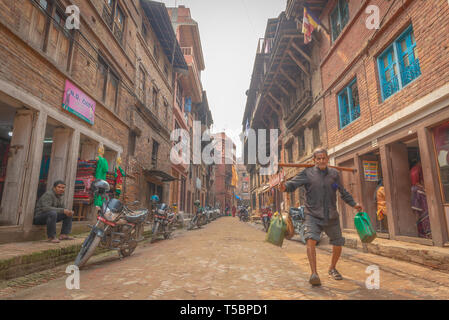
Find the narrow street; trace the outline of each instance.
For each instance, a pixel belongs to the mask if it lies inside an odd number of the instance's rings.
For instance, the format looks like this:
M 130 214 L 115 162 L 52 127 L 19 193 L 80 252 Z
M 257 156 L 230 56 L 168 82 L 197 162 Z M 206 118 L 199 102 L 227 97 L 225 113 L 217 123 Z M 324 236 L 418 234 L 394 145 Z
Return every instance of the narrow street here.
M 219 299 L 257 299 L 360 299 L 364 300 L 391 299 L 449 299 L 449 278 L 447 274 L 416 265 L 344 248 L 338 267 L 345 280 L 340 281 L 330 280 L 327 275 L 327 268 L 330 261 L 330 246 L 324 244 L 318 247 L 317 253 L 319 272 L 322 282 L 322 288 L 313 288 L 308 284 L 309 268 L 305 246 L 294 240 L 285 240 L 282 249 L 264 241 L 265 235 L 260 225 L 240 222 L 237 218 L 223 217 L 198 230 L 189 231 L 181 230 L 170 240 L 162 240 L 152 244 L 148 242 L 141 244 L 132 256 L 121 261 L 114 253 L 101 258 L 96 257 L 89 262 L 85 269 L 81 270 L 79 290 L 67 290 L 65 284 L 68 274 L 64 274 L 65 266 L 54 269 L 54 274 L 60 274 L 59 278 L 42 280 L 49 282 L 34 287 L 16 291 L 11 295 L 7 295 L 5 289 L 0 289 L 0 298 L 5 299 L 65 299 L 69 300 L 90 299 L 189 299 Z M 365 283 L 368 274 L 364 272 L 369 265 L 377 265 L 380 269 L 380 289 L 367 290 Z M 37 278 L 31 274 L 28 278 Z

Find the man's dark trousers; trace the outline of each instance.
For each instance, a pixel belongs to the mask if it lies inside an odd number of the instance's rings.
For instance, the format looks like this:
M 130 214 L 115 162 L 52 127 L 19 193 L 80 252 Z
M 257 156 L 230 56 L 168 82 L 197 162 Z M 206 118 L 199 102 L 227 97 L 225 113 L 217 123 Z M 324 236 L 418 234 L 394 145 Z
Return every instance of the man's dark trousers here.
M 48 211 L 37 215 L 34 217 L 33 224 L 38 225 L 47 225 L 47 234 L 48 238 L 56 238 L 56 223 L 62 221 L 63 221 L 62 225 L 61 234 L 66 235 L 70 234 L 72 226 L 72 217 L 67 216 L 63 213 L 57 213 L 54 211 Z

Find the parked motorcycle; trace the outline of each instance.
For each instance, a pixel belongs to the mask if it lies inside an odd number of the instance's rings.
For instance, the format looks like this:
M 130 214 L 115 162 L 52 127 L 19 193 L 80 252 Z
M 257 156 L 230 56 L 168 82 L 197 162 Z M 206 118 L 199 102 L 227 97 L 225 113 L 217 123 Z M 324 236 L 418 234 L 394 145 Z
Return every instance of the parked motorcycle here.
M 75 265 L 80 268 L 84 266 L 99 245 L 104 248 L 118 251 L 120 259 L 131 255 L 137 246 L 141 232 L 143 229 L 143 224 L 146 219 L 149 211 L 145 209 L 137 211 L 130 210 L 127 206 L 122 204 L 118 199 L 109 199 L 107 193 L 110 188 L 109 184 L 103 180 L 97 180 L 92 183 L 92 189 L 95 196 L 101 196 L 104 200 L 103 204 L 98 213 L 97 220 L 90 233 L 82 245 L 80 251 L 75 260 Z M 137 200 L 130 205 L 138 204 Z
M 184 217 L 182 213 L 183 212 L 178 212 L 178 206 L 176 203 L 172 205 L 171 209 L 172 211 L 175 215 L 175 226 L 179 228 L 184 228 Z
M 295 233 L 299 236 L 299 240 L 304 244 L 306 244 L 305 233 L 305 219 L 304 206 L 301 206 L 297 208 L 293 207 L 290 208 L 289 213 L 292 219 L 293 225 L 294 225 Z M 321 232 L 320 239 L 321 240 L 322 238 L 322 234 Z M 320 242 L 318 240 L 317 244 Z
M 217 219 L 218 218 L 222 216 L 221 211 L 219 208 L 215 208 L 214 211 Z
M 261 218 L 264 228 L 265 232 L 269 232 L 268 231 L 270 225 L 272 214 L 272 212 L 270 208 L 263 208 L 261 214 Z
M 176 216 L 174 212 L 169 208 L 167 204 L 162 203 L 160 204 L 156 204 L 156 208 L 154 212 L 153 221 L 152 234 L 151 243 L 155 242 L 157 238 L 161 235 L 163 235 L 164 239 L 169 239 L 173 231 L 176 220 Z
M 240 221 L 247 222 L 249 221 L 249 215 L 248 210 L 246 206 L 242 206 L 239 212 L 239 217 Z
M 194 203 L 194 204 L 197 208 L 195 215 L 193 217 L 190 221 L 189 225 L 187 229 L 190 230 L 192 230 L 195 226 L 199 228 L 205 224 L 206 224 L 207 219 L 206 215 L 204 211 L 204 208 L 200 207 L 200 203 L 197 199 Z

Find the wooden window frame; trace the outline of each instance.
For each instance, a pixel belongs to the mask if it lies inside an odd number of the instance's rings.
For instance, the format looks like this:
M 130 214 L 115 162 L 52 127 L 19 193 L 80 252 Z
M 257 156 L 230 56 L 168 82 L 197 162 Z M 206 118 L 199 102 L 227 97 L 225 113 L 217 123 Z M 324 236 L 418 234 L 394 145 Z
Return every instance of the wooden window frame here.
M 118 42 L 123 45 L 124 43 L 124 38 L 126 26 L 126 21 L 127 19 L 124 8 L 120 3 L 119 0 L 104 0 L 104 4 L 102 17 L 104 21 Z M 123 20 L 122 23 L 122 29 L 118 28 L 117 19 L 118 13 L 122 13 Z M 112 9 L 108 2 L 108 1 L 112 1 Z
M 54 21 L 54 16 L 56 12 L 66 21 L 67 17 L 59 0 L 28 0 L 38 9 L 45 14 L 45 18 L 44 37 L 41 49 L 44 53 L 48 54 L 48 46 L 50 35 L 50 28 L 51 24 L 56 25 L 56 28 L 61 29 L 60 31 L 62 31 L 69 41 L 69 48 L 67 56 L 67 62 L 64 67 L 64 71 L 69 71 L 71 66 L 73 53 L 74 43 L 74 34 L 73 30 L 68 30 L 64 27 Z M 41 7 L 41 1 L 45 1 L 47 4 L 46 8 Z
M 350 19 L 349 14 L 349 2 L 346 0 L 337 0 L 335 6 L 332 10 L 329 15 L 329 23 L 331 32 L 331 41 L 334 42 L 336 41 L 348 23 Z M 333 16 L 336 11 L 338 14 L 337 19 L 336 26 L 340 25 L 340 29 L 336 34 L 334 39 L 334 31 L 333 20 L 335 20 L 331 17 Z M 345 3 L 344 4 L 347 8 L 347 19 L 348 20 L 344 21 L 344 17 L 342 17 L 343 9 L 341 6 L 343 1 Z
M 103 64 L 105 67 L 105 72 L 106 72 L 103 86 L 103 90 L 101 102 L 105 104 L 106 103 L 107 89 L 109 81 L 110 81 L 111 75 L 117 80 L 118 85 L 115 93 L 113 109 L 117 112 L 118 110 L 118 94 L 120 86 L 121 79 L 115 71 L 104 57 L 103 55 L 99 54 L 98 57 L 98 65 Z
M 413 25 L 409 25 L 378 57 L 377 59 L 378 74 L 381 92 L 382 101 L 386 100 L 413 82 L 421 76 L 421 68 L 419 62 L 419 57 L 416 57 L 416 38 L 415 40 Z M 412 78 L 414 79 L 408 80 L 404 79 L 405 67 L 403 64 L 403 55 L 401 51 L 401 41 L 412 35 L 413 33 L 414 43 L 408 43 L 412 46 L 407 47 L 408 54 L 413 53 L 413 62 L 411 62 L 409 58 L 409 64 L 417 63 L 417 75 Z M 391 68 L 393 72 L 396 65 L 397 74 L 396 76 L 398 84 L 394 83 L 390 94 L 390 90 L 386 93 L 385 86 L 389 81 L 385 78 L 385 74 Z M 383 61 L 386 56 L 391 55 L 391 59 L 392 67 L 385 68 Z M 392 73 L 390 77 L 395 76 Z
M 352 86 L 356 83 L 358 97 L 359 97 L 358 88 L 357 82 L 357 78 L 355 78 L 337 94 L 337 100 L 338 110 L 339 122 L 340 130 L 350 125 L 351 123 L 360 118 L 361 114 L 360 109 L 360 98 L 359 98 L 358 105 L 354 105 L 353 96 Z M 343 103 L 343 96 L 345 96 L 347 100 L 348 104 L 349 119 L 347 123 L 343 123 L 342 114 L 343 116 L 342 110 L 344 106 Z M 357 117 L 354 115 L 358 115 Z

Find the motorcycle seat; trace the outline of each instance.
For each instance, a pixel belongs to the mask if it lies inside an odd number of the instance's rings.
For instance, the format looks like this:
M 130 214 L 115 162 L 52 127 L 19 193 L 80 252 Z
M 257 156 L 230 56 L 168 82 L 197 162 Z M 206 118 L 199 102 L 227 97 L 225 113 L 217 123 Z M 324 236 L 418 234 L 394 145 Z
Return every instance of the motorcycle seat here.
M 130 214 L 126 215 L 125 217 L 126 221 L 132 223 L 136 224 L 144 222 L 148 213 L 148 210 L 142 210 L 138 211 L 134 211 L 132 215 Z

